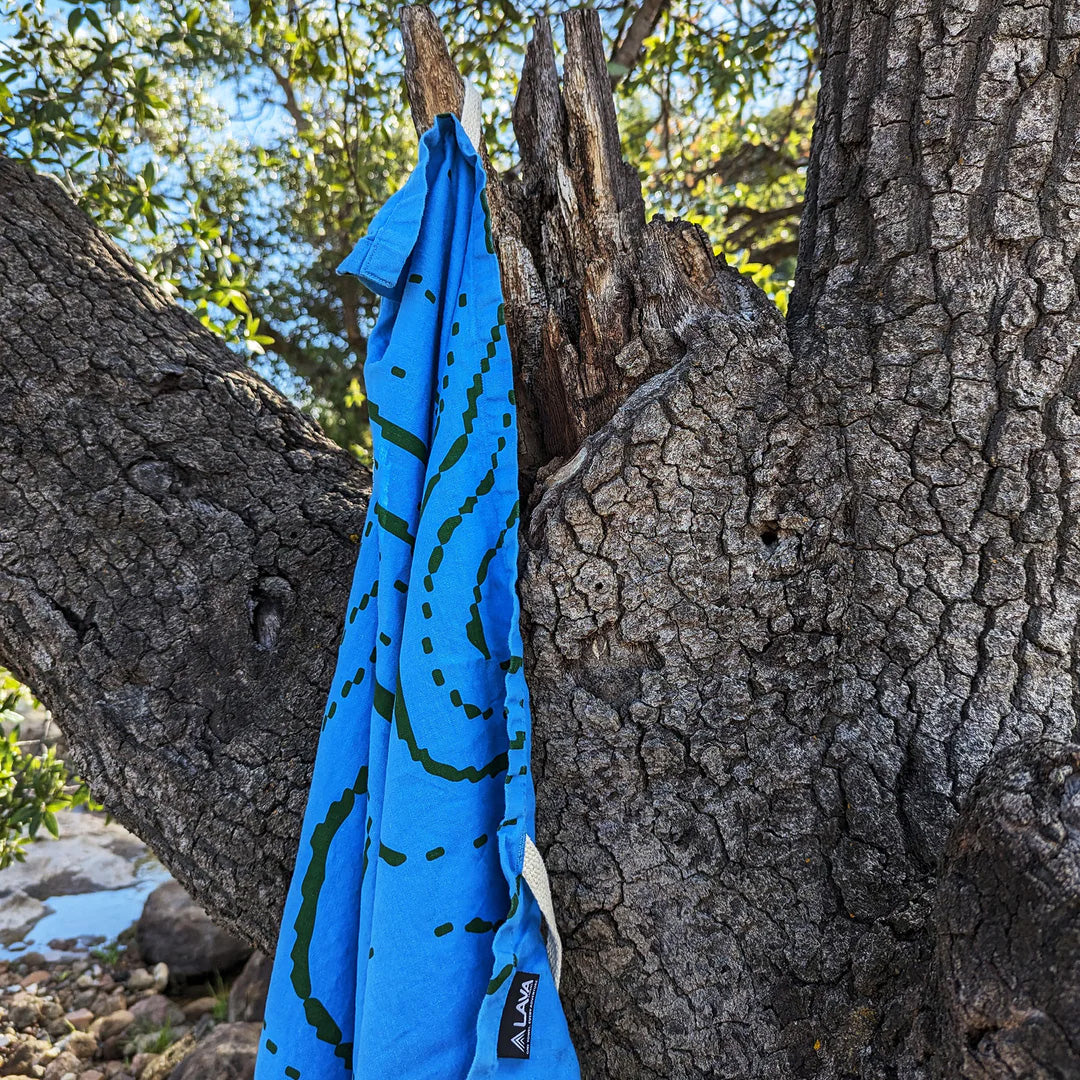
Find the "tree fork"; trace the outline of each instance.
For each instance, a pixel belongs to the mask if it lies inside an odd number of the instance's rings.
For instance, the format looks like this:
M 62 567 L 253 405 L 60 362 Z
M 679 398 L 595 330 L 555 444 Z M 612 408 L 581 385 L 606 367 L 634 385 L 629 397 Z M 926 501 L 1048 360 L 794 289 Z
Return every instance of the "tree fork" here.
M 646 297 L 638 296 L 642 252 L 661 245 L 678 254 L 668 260 L 677 286 L 711 287 L 716 277 L 707 237 L 683 223 L 646 225 L 639 180 L 633 168 L 623 161 L 599 18 L 593 9 L 576 9 L 563 16 L 566 50 L 563 75 L 557 71 L 549 21 L 538 18 L 528 45 L 513 116 L 520 154 L 516 183 L 488 170 L 493 229 L 501 267 L 509 333 L 516 364 L 522 433 L 522 466 L 528 488 L 538 468 L 573 455 L 586 437 L 604 425 L 635 388 L 673 363 L 672 343 Z M 437 111 L 460 111 L 464 88 L 435 19 L 426 5 L 403 8 L 407 86 L 417 132 L 424 131 Z

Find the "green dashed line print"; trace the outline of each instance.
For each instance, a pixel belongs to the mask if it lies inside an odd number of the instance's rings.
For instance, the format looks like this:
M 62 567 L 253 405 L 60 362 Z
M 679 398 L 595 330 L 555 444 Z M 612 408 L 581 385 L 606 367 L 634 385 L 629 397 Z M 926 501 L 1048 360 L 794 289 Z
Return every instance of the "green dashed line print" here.
M 313 829 L 310 841 L 312 855 L 301 885 L 302 902 L 294 924 L 296 937 L 290 955 L 292 963 L 291 980 L 295 991 L 302 1001 L 306 1019 L 315 1030 L 317 1037 L 335 1047 L 335 1054 L 351 1069 L 352 1044 L 343 1042 L 343 1033 L 320 1000 L 315 996 L 311 980 L 310 954 L 314 933 L 316 912 L 320 893 L 325 882 L 330 846 L 338 831 L 353 809 L 357 797 L 366 795 L 368 770 L 365 764 L 360 769 L 353 786 L 342 793 L 341 797 L 328 807 L 326 818 Z
M 375 403 L 368 400 L 368 412 L 370 421 L 378 427 L 383 438 L 388 442 L 396 446 L 410 454 L 426 465 L 429 454 L 426 444 L 417 436 L 403 427 L 383 417 Z
M 497 777 L 506 771 L 508 764 L 507 752 L 500 752 L 479 768 L 471 765 L 459 767 L 435 759 L 428 749 L 419 745 L 412 727 L 403 695 L 399 692 L 395 697 L 394 706 L 394 715 L 397 734 L 405 743 L 413 760 L 417 761 L 426 772 L 452 782 L 465 782 L 476 783 L 486 778 Z
M 513 970 L 515 965 L 511 963 L 504 966 L 498 974 L 490 981 L 486 990 L 486 995 L 489 996 L 496 993 L 509 976 Z
M 394 693 L 380 684 L 376 680 L 374 691 L 373 706 L 377 714 L 389 722 L 392 720 L 393 714 Z
M 396 537 L 413 548 L 416 539 L 409 533 L 407 522 L 379 504 L 375 504 L 375 513 L 381 527 L 388 533 Z
M 407 860 L 407 856 L 403 853 L 392 849 L 380 842 L 379 851 L 379 857 L 388 864 L 395 867 L 404 864 Z
M 517 521 L 519 503 L 515 501 L 507 522 L 498 537 L 494 548 L 487 551 L 483 557 L 477 572 L 476 583 L 473 589 L 474 602 L 470 606 L 470 616 L 466 626 L 466 635 L 471 644 L 478 650 L 485 659 L 492 659 L 487 643 L 480 614 L 479 606 L 482 600 L 482 589 L 491 561 L 504 544 L 506 536 Z
M 429 480 L 421 502 L 420 512 L 423 513 L 433 490 L 444 474 L 450 470 L 463 456 L 468 445 L 469 436 L 473 434 L 473 425 L 479 414 L 478 402 L 483 391 L 483 377 L 479 373 L 474 376 L 471 386 L 466 392 L 466 408 L 461 415 L 463 433 L 456 438 L 447 452 L 434 476 Z

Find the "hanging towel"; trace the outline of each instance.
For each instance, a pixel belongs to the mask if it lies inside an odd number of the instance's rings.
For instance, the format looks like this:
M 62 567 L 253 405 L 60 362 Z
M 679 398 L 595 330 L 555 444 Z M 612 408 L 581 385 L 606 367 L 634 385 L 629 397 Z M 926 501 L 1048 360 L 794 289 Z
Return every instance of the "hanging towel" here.
M 383 297 L 364 366 L 374 455 L 373 486 L 309 794 L 297 860 L 281 924 L 255 1080 L 475 1080 L 510 1077 L 575 1080 L 580 1074 L 556 988 L 559 960 L 555 926 L 543 927 L 551 900 L 535 845 L 529 702 L 523 669 L 517 593 L 518 509 L 517 435 L 511 362 L 481 162 L 456 116 L 442 115 L 421 139 L 418 165 L 341 266 Z

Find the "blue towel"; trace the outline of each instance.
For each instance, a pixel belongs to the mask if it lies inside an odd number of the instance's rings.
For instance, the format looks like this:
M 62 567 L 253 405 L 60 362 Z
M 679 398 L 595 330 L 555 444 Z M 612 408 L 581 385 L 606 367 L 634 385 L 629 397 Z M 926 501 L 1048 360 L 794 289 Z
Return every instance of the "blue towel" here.
M 490 230 L 483 168 L 457 117 L 440 116 L 421 140 L 418 165 L 338 270 L 353 273 L 384 297 L 365 365 L 374 456 L 373 486 L 312 780 L 297 860 L 281 924 L 255 1080 L 446 1080 L 517 1077 L 575 1080 L 580 1074 L 545 948 L 540 905 L 523 879 L 526 839 L 534 830 L 529 701 L 523 670 L 517 594 L 518 510 L 517 434 L 511 360 L 505 334 L 499 272 Z

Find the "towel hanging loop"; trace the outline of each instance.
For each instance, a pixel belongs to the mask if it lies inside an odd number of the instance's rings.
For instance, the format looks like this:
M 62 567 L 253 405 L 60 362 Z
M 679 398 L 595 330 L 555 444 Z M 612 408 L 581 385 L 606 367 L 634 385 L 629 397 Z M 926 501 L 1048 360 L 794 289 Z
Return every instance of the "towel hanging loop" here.
M 464 95 L 460 118 L 462 125 L 474 148 L 479 151 L 481 143 L 482 124 L 481 101 L 481 96 L 469 79 L 464 79 Z

